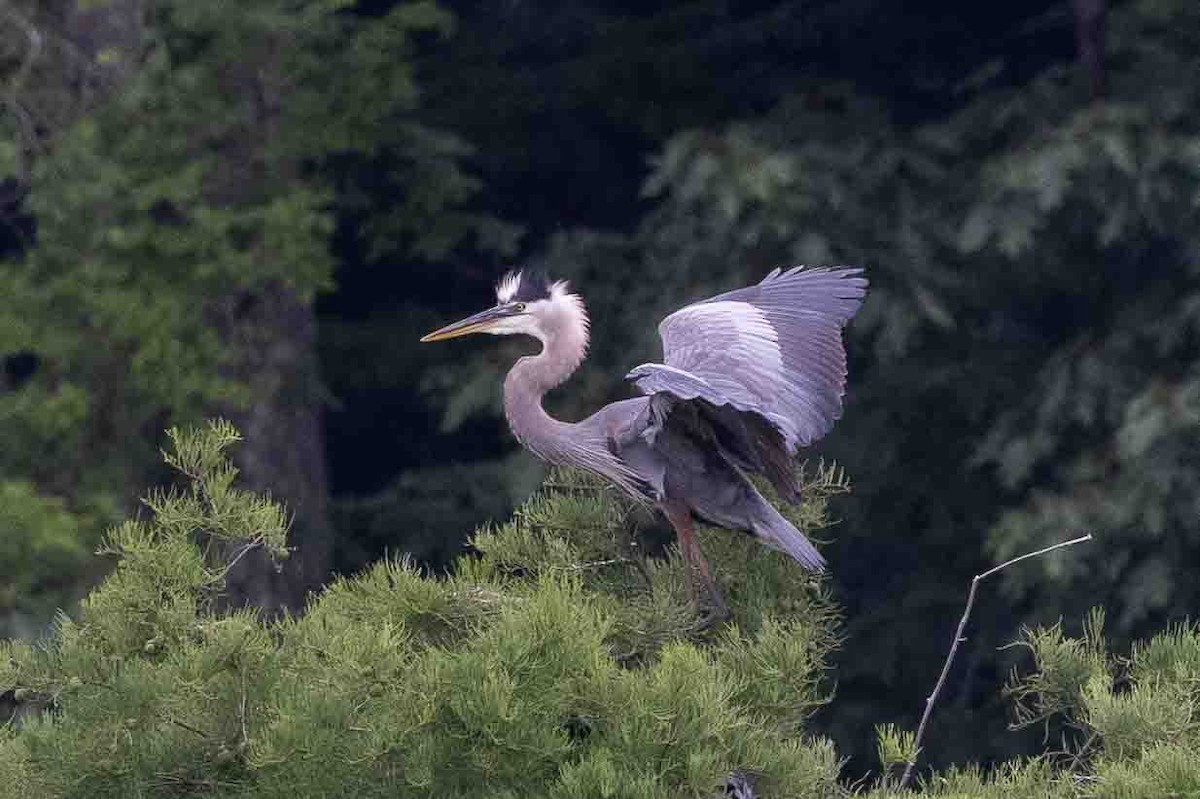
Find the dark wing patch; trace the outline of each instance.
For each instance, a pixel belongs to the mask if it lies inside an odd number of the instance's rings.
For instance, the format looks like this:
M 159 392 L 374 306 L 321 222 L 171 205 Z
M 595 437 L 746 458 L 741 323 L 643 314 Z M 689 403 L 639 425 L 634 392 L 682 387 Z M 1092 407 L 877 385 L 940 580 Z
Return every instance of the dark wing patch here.
M 720 448 L 735 465 L 763 475 L 769 480 L 783 499 L 789 502 L 797 502 L 800 497 L 800 488 L 791 457 L 781 432 L 758 414 L 739 412 L 728 406 L 717 406 L 704 403 L 699 406 L 701 415 L 706 419 Z
M 667 390 L 650 396 L 649 416 L 641 436 L 653 447 L 669 446 L 670 438 L 665 445 L 660 435 L 669 428 L 691 442 L 688 451 L 699 457 L 702 452 L 716 451 L 728 462 L 742 469 L 764 475 L 784 500 L 791 502 L 799 501 L 799 489 L 790 453 L 779 430 L 759 414 L 740 411 L 729 405 L 719 405 L 699 397 L 687 399 L 679 398 Z

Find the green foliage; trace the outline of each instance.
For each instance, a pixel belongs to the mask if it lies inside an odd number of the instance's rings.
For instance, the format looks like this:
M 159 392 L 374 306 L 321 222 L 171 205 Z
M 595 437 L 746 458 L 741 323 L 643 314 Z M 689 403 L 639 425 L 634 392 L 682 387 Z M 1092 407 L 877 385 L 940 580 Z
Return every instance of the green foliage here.
M 1098 774 L 1098 785 L 1093 795 L 1099 799 L 1133 799 L 1146 796 L 1183 797 L 1200 795 L 1200 775 L 1196 768 L 1197 749 L 1169 743 L 1155 746 L 1143 750 L 1138 757 L 1103 763 Z
M 473 542 L 480 555 L 463 558 L 452 577 L 430 578 L 403 560 L 388 560 L 329 587 L 301 617 L 270 621 L 213 603 L 228 565 L 218 541 L 282 552 L 285 514 L 275 502 L 238 490 L 225 451 L 239 437 L 227 423 L 172 434 L 167 460 L 185 481 L 182 487 L 149 498 L 150 516 L 110 530 L 104 550 L 118 557 L 115 571 L 84 601 L 77 619 L 62 618 L 45 642 L 5 644 L 0 685 L 33 706 L 1 742 L 5 795 L 116 797 L 201 792 L 219 796 L 696 796 L 716 792 L 735 770 L 755 775 L 759 796 L 838 796 L 838 761 L 829 743 L 805 736 L 802 722 L 824 700 L 823 663 L 833 641 L 834 616 L 820 586 L 802 579 L 798 566 L 744 538 L 706 532 L 705 542 L 735 610 L 735 624 L 720 631 L 701 628 L 689 598 L 680 556 L 652 557 L 644 550 L 633 507 L 589 477 L 561 471 L 502 528 L 481 532 Z M 797 519 L 811 533 L 820 527 L 827 496 L 846 487 L 840 473 L 821 469 L 806 479 L 807 499 Z
M 78 589 L 75 580 L 86 564 L 90 554 L 87 537 L 78 516 L 68 512 L 60 500 L 40 495 L 28 482 L 7 481 L 0 483 L 0 583 L 0 614 L 8 618 L 7 625 L 21 629 L 17 619 L 22 616 L 47 617 L 57 607 L 69 603 Z
M 234 797 L 410 796 L 685 797 L 718 795 L 728 779 L 751 779 L 758 797 L 841 797 L 847 794 L 832 743 L 806 733 L 808 717 L 828 699 L 824 661 L 835 641 L 836 616 L 824 591 L 786 558 L 724 531 L 704 531 L 704 544 L 731 602 L 733 620 L 718 630 L 699 625 L 686 586 L 686 567 L 674 549 L 654 555 L 654 534 L 641 525 L 640 510 L 590 476 L 558 470 L 509 523 L 479 533 L 451 576 L 431 577 L 406 560 L 388 559 L 328 587 L 300 616 L 272 620 L 216 602 L 229 565 L 251 546 L 283 555 L 286 514 L 277 503 L 237 488 L 227 449 L 240 439 L 228 422 L 172 433 L 167 459 L 183 483 L 148 499 L 149 514 L 111 529 L 104 545 L 117 567 L 84 601 L 76 618 L 60 617 L 50 637 L 35 643 L 6 642 L 0 655 L 0 690 L 10 690 L 25 710 L 0 736 L 0 796 L 113 797 L 195 794 Z M 1130 797 L 1190 794 L 1200 783 L 1200 630 L 1177 626 L 1115 661 L 1105 655 L 1098 612 L 1081 640 L 1066 638 L 1059 627 L 1028 631 L 1024 639 L 1036 662 L 1011 688 L 1040 721 L 1057 715 L 1079 734 L 1072 749 L 984 772 L 968 767 L 926 777 L 922 790 L 937 797 Z M 805 500 L 792 517 L 810 535 L 827 524 L 826 501 L 847 486 L 839 470 L 820 468 L 804 474 Z M 886 724 L 876 729 L 881 761 L 894 766 L 914 756 L 913 734 Z M 896 795 L 886 781 L 870 795 Z
M 29 193 L 23 209 L 36 220 L 36 236 L 22 241 L 0 269 L 0 355 L 29 359 L 32 373 L 0 391 L 7 446 L 0 458 L 0 477 L 8 484 L 32 487 L 58 514 L 36 516 L 30 502 L 13 536 L 60 548 L 66 523 L 80 546 L 94 546 L 105 526 L 121 518 L 141 486 L 162 477 L 155 458 L 163 426 L 245 408 L 254 401 L 243 365 L 271 348 L 270 336 L 255 328 L 255 310 L 280 295 L 309 310 L 316 295 L 331 288 L 335 263 L 330 245 L 339 219 L 349 220 L 344 233 L 388 257 L 439 256 L 476 234 L 492 243 L 511 233 L 493 220 L 456 210 L 477 188 L 459 165 L 470 150 L 461 140 L 422 123 L 413 64 L 415 38 L 450 34 L 452 17 L 432 2 L 401 3 L 385 13 L 365 18 L 343 0 L 258 0 L 252 3 L 159 1 L 123 18 L 124 6 L 97 4 L 82 12 L 99 49 L 93 52 L 72 39 L 76 17 L 54 4 L 7 9 L 5 20 L 42 42 L 29 69 L 2 61 L 14 124 L 28 114 L 36 137 L 22 139 L 6 163 Z M 24 578 L 32 624 L 49 618 L 44 609 L 73 599 L 60 585 L 85 579 L 79 560 L 46 557 Z M 315 405 L 322 397 L 314 375 L 281 374 L 293 403 Z M 403 203 L 385 203 L 365 190 L 364 170 L 378 178 L 372 185 L 404 197 Z
M 1042 799 L 1079 796 L 1068 783 L 1058 779 L 1045 761 L 1034 760 L 1024 763 L 1001 764 L 993 773 L 987 774 L 977 767 L 952 768 L 945 773 L 934 775 L 923 784 L 927 795 L 949 799 Z
M 408 145 L 410 160 L 452 174 L 455 152 L 414 122 L 397 130 L 396 117 L 413 111 L 417 97 L 409 63 L 404 56 L 415 33 L 448 28 L 448 16 L 430 3 L 405 4 L 370 26 L 342 13 L 347 2 L 258 2 L 249 11 L 237 3 L 157 3 L 154 25 L 144 30 L 145 64 L 102 107 L 56 134 L 52 151 L 37 162 L 31 178 L 30 209 L 38 219 L 38 241 L 19 268 L 4 270 L 7 315 L 1 324 L 4 352 L 31 351 L 46 361 L 34 384 L 5 402 L 22 402 L 24 393 L 75 386 L 91 397 L 96 373 L 127 389 L 126 404 L 151 417 L 165 407 L 182 416 L 237 393 L 220 371 L 229 353 L 211 319 L 218 300 L 284 285 L 306 298 L 330 286 L 331 185 L 312 166 L 343 155 Z M 429 214 L 456 199 L 413 192 Z M 451 174 L 420 184 L 443 193 Z M 427 226 L 427 218 L 400 213 L 408 225 Z M 89 408 L 92 417 L 106 409 Z
M 1200 631 L 1191 626 L 1175 626 L 1134 648 L 1129 658 L 1113 659 L 1104 656 L 1099 614 L 1093 613 L 1082 640 L 1065 639 L 1057 629 L 1032 631 L 1027 634 L 1035 658 L 1036 670 L 1014 683 L 1020 695 L 1036 697 L 1037 706 L 1060 715 L 1078 732 L 1075 748 L 1062 754 L 1070 758 L 1068 765 L 1077 770 L 1085 762 L 1095 774 L 1090 780 L 1075 779 L 1082 795 L 1102 797 L 1183 796 L 1193 795 L 1200 784 L 1200 688 Z M 1064 681 L 1061 675 L 1064 664 L 1073 664 L 1073 676 Z
M 676 560 L 646 559 L 654 544 L 638 533 L 637 509 L 614 500 L 614 490 L 596 478 L 553 471 L 545 484 L 549 489 L 524 504 L 507 525 L 475 535 L 471 544 L 486 555 L 481 561 L 461 561 L 456 571 L 484 579 L 577 574 L 585 585 L 601 592 L 613 617 L 614 656 L 634 664 L 653 658 L 660 647 L 683 636 L 702 636 L 690 599 L 688 579 Z M 715 569 L 719 587 L 733 603 L 733 627 L 724 634 L 729 668 L 759 675 L 759 683 L 748 687 L 763 709 L 774 707 L 770 715 L 781 720 L 808 713 L 821 701 L 816 682 L 818 667 L 834 642 L 828 633 L 834 619 L 832 608 L 820 584 L 749 537 L 729 535 L 725 530 L 701 529 L 699 539 L 711 562 L 741 566 Z M 806 478 L 807 503 L 786 512 L 800 530 L 815 533 L 828 524 L 824 506 L 828 497 L 846 489 L 845 479 L 839 470 L 820 467 Z M 772 680 L 763 680 L 761 668 L 770 664 Z M 792 618 L 805 619 L 804 630 L 791 623 Z
M 1081 799 L 1194 796 L 1200 787 L 1200 684 L 1195 667 L 1200 660 L 1200 632 L 1190 626 L 1176 626 L 1135 647 L 1129 658 L 1114 658 L 1106 654 L 1102 631 L 1103 614 L 1095 610 L 1085 624 L 1083 639 L 1065 638 L 1060 625 L 1025 631 L 1023 642 L 1033 654 L 1034 670 L 1014 678 L 1010 690 L 1018 696 L 1017 724 L 1044 723 L 1057 716 L 1073 734 L 1062 738 L 1066 748 L 1031 759 L 1001 764 L 989 773 L 975 767 L 959 767 L 923 778 L 922 788 L 929 796 L 971 799 L 1010 797 Z M 911 740 L 890 727 L 878 729 L 881 756 L 894 762 Z M 887 786 L 871 795 L 894 795 Z
M 1016 716 L 1018 724 L 1027 725 L 1047 720 L 1057 714 L 1062 714 L 1079 705 L 1086 691 L 1106 674 L 1106 658 L 1102 636 L 1103 630 L 1103 614 L 1097 610 L 1090 616 L 1082 639 L 1066 638 L 1060 622 L 1049 628 L 1027 629 L 1023 631 L 1022 645 L 1029 649 L 1038 665 L 1037 672 L 1009 685 L 1009 690 L 1016 700 Z
M 875 726 L 876 747 L 881 771 L 881 782 L 888 785 L 893 775 L 893 769 L 915 761 L 919 755 L 914 732 L 902 729 L 893 724 L 884 724 Z

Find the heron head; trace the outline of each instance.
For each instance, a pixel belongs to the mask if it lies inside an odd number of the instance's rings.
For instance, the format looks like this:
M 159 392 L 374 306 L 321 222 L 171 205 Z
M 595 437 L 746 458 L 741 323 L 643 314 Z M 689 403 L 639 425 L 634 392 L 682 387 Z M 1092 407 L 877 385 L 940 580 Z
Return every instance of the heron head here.
M 581 331 L 586 338 L 588 321 L 581 302 L 577 296 L 568 292 L 567 285 L 563 281 L 551 282 L 541 272 L 526 270 L 507 273 L 496 288 L 497 304 L 491 308 L 431 332 L 422 338 L 422 342 L 439 341 L 475 333 L 486 333 L 496 335 L 528 334 L 543 341 L 549 336 L 567 329 Z

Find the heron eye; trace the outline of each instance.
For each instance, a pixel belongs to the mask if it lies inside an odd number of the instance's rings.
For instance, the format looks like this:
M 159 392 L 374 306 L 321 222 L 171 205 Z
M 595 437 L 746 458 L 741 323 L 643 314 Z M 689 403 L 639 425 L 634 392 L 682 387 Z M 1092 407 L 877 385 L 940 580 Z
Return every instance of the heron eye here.
M 516 312 L 520 313 L 525 311 L 526 307 L 525 303 L 519 302 L 514 305 Z

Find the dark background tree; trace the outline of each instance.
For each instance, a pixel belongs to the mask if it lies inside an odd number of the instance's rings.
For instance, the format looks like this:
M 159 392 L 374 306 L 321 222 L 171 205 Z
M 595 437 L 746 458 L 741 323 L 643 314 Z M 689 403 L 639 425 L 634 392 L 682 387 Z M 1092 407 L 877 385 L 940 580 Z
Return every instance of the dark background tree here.
M 934 762 L 996 757 L 1028 744 L 1006 730 L 999 689 L 1018 627 L 1105 603 L 1117 646 L 1198 608 L 1188 569 L 1200 550 L 1196 513 L 1198 256 L 1200 13 L 1189 0 L 1023 2 L 979 5 L 885 0 L 680 4 L 303 2 L 11 4 L 1 7 L 0 63 L 5 81 L 2 292 L 0 347 L 6 357 L 0 486 L 26 510 L 6 518 L 13 549 L 4 606 L 26 628 L 92 578 L 87 549 L 157 472 L 158 430 L 223 408 L 236 410 L 256 451 L 243 454 L 250 484 L 276 492 L 297 514 L 302 576 L 279 589 L 254 570 L 240 594 L 267 604 L 401 549 L 443 569 L 477 522 L 502 516 L 537 484 L 541 469 L 508 438 L 498 411 L 498 379 L 521 344 L 486 341 L 425 350 L 415 340 L 436 323 L 486 305 L 494 280 L 511 264 L 537 264 L 577 282 L 595 318 L 593 359 L 553 400 L 567 416 L 624 395 L 623 371 L 658 354 L 652 321 L 694 296 L 754 280 L 777 264 L 847 262 L 868 267 L 873 292 L 850 333 L 851 377 L 846 418 L 811 455 L 837 458 L 855 482 L 829 546 L 833 587 L 847 617 L 835 700 L 817 720 L 865 770 L 875 722 L 913 725 L 951 633 L 969 577 L 994 560 L 1088 528 L 1099 538 L 1089 554 L 1048 559 L 1005 574 L 1002 593 L 986 596 L 928 742 Z

